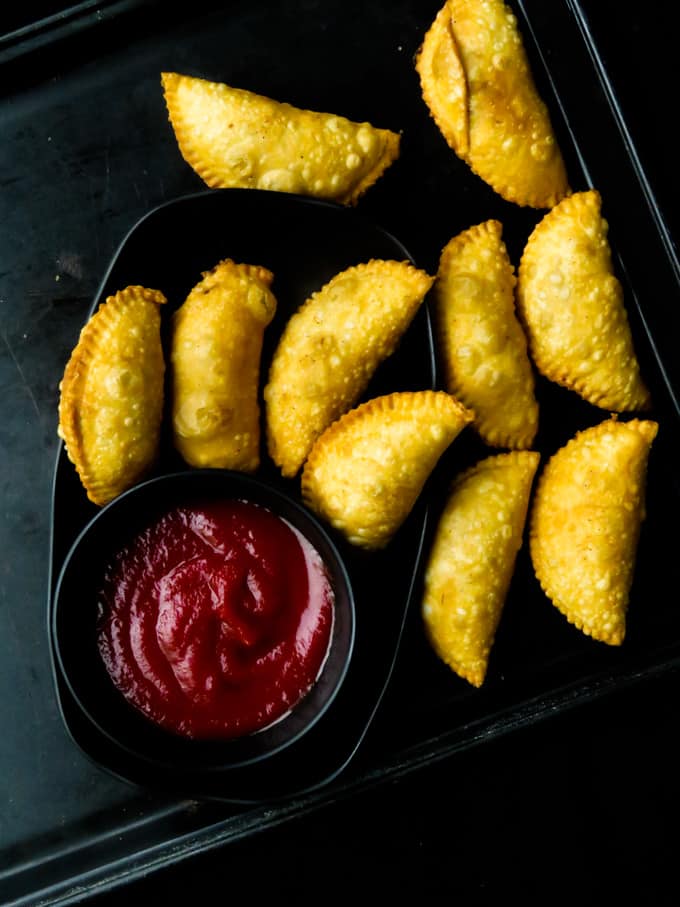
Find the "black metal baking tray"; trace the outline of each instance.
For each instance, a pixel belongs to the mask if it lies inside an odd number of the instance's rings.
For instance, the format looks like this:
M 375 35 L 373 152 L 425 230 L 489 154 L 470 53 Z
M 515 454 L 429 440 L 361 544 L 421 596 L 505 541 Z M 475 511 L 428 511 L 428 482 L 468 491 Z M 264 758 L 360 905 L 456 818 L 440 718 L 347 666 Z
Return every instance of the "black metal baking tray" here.
M 55 455 L 57 385 L 71 349 L 119 244 L 138 220 L 159 205 L 202 190 L 201 182 L 179 157 L 161 98 L 159 72 L 168 68 L 226 81 L 311 109 L 328 110 L 403 132 L 401 156 L 357 206 L 359 214 L 396 236 L 420 266 L 433 272 L 442 247 L 452 235 L 482 219 L 498 217 L 514 263 L 538 214 L 503 202 L 450 153 L 423 106 L 412 58 L 439 5 L 438 0 L 402 0 L 368 5 L 353 1 L 197 3 L 187 9 L 152 3 L 131 4 L 121 17 L 104 16 L 45 42 L 46 28 L 32 48 L 28 32 L 7 65 L 0 115 L 5 140 L 0 149 L 6 215 L 2 243 L 2 314 L 5 322 L 7 392 L 2 403 L 12 482 L 7 484 L 2 543 L 6 554 L 0 660 L 4 736 L 0 751 L 5 811 L 0 860 L 0 899 L 7 904 L 66 904 L 190 855 L 258 831 L 352 792 L 652 676 L 676 671 L 680 665 L 680 618 L 669 590 L 677 588 L 680 571 L 668 528 L 680 495 L 677 473 L 679 362 L 674 350 L 678 327 L 679 269 L 674 249 L 578 1 L 513 0 L 540 89 L 549 105 L 575 189 L 598 187 L 642 363 L 661 428 L 650 461 L 648 504 L 624 647 L 611 651 L 578 635 L 537 592 L 525 551 L 521 555 L 483 689 L 473 691 L 438 663 L 423 641 L 417 610 L 417 574 L 394 670 L 372 725 L 345 771 L 315 790 L 251 804 L 200 802 L 129 785 L 98 769 L 67 736 L 54 694 L 45 622 L 48 593 L 50 502 Z M 546 418 L 539 443 L 544 453 L 601 415 L 542 381 L 539 389 Z M 457 448 L 457 464 L 477 455 L 472 441 Z

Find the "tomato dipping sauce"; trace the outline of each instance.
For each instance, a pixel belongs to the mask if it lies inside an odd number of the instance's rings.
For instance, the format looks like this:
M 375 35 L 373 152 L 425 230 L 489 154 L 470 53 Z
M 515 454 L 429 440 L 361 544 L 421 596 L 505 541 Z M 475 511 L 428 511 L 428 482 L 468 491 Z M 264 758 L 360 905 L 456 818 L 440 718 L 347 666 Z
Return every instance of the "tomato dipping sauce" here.
M 302 699 L 316 681 L 327 656 L 334 616 L 334 594 L 323 560 L 311 543 L 288 522 L 259 504 L 231 499 L 172 509 L 138 535 L 113 560 L 106 573 L 99 601 L 98 648 L 112 681 L 129 702 L 162 727 L 189 738 L 224 739 L 253 733 L 277 721 Z

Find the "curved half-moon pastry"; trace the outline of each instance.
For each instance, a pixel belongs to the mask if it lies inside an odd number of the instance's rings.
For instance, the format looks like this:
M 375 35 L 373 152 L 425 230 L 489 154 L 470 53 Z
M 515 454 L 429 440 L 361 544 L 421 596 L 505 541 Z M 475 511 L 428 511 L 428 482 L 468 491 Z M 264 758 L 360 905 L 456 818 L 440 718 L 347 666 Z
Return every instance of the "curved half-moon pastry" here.
M 548 378 L 574 391 L 594 405 L 615 412 L 646 409 L 651 397 L 641 377 L 623 299 L 623 290 L 613 271 L 607 221 L 601 216 L 601 196 L 593 189 L 571 195 L 546 214 L 534 229 L 525 246 L 518 271 L 517 300 L 519 313 L 527 331 L 530 352 L 537 368 Z
M 68 457 L 74 464 L 89 499 L 97 505 L 104 505 L 138 481 L 152 465 L 157 457 L 163 408 L 164 362 L 160 332 L 160 305 L 167 301 L 160 291 L 139 286 L 128 286 L 105 300 L 84 326 L 66 367 L 60 386 L 58 435 L 63 439 Z
M 268 447 L 270 455 L 284 476 L 293 476 L 298 472 L 316 439 L 328 425 L 353 406 L 367 386 L 378 365 L 394 351 L 433 282 L 433 278 L 405 261 L 372 260 L 342 271 L 309 298 L 288 321 L 272 359 L 267 385 L 264 390 Z
M 421 611 L 427 636 L 439 657 L 461 677 L 476 687 L 481 686 L 486 676 L 489 657 L 512 577 L 517 554 L 522 544 L 531 487 L 540 457 L 537 452 L 523 450 L 493 455 L 480 461 L 455 479 L 438 521 L 425 572 Z
M 503 0 L 447 0 L 426 34 L 416 59 L 423 97 L 435 122 L 449 145 L 470 168 L 506 200 L 523 206 L 549 208 L 566 195 L 569 189 L 565 166 L 546 107 L 537 90 L 515 17 Z
M 204 275 L 173 316 L 171 344 L 172 390 L 172 423 L 174 444 L 187 463 L 193 466 L 223 468 L 249 472 L 256 470 L 260 460 L 260 410 L 258 397 L 261 356 L 264 332 L 274 316 L 277 302 L 270 288 L 274 275 L 266 268 L 225 259 Z
M 645 515 L 645 492 L 647 465 L 651 445 L 658 431 L 658 424 L 650 420 L 617 421 L 613 418 L 580 432 L 551 457 L 538 481 L 530 518 L 530 552 L 536 575 L 546 595 L 567 620 L 587 635 L 610 645 L 621 645 L 625 635 L 627 610 L 641 524 Z
M 474 415 L 445 391 L 424 391 L 398 392 L 372 399 L 351 410 L 327 428 L 314 444 L 302 472 L 301 487 L 303 498 L 309 507 L 346 536 L 350 543 L 369 549 L 378 549 L 387 545 L 411 511 L 425 483 L 441 456 Z
M 445 388 L 475 412 L 474 426 L 483 440 L 491 446 L 524 449 L 531 446 L 538 428 L 538 405 L 534 390 L 534 374 L 528 354 L 526 337 L 516 315 L 514 298 L 515 274 L 502 238 L 502 225 L 496 220 L 490 220 L 467 229 L 451 239 L 442 251 L 433 296 L 436 337 L 442 365 Z
M 358 123 L 334 114 L 304 110 L 240 88 L 172 72 L 163 72 L 161 78 L 170 121 L 182 156 L 209 187 L 216 188 L 236 187 L 264 189 L 298 193 L 353 204 L 376 181 L 399 155 L 399 133 L 375 127 L 368 122 Z

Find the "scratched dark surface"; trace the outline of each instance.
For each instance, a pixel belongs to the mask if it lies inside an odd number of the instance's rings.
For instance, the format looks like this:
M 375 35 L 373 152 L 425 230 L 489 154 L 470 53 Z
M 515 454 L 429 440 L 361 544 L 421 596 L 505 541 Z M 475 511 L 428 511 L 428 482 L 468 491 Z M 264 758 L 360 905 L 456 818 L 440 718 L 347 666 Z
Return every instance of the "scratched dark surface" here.
M 197 874 L 228 886 L 237 870 L 257 866 L 260 854 L 268 852 L 273 879 L 261 879 L 262 894 L 300 894 L 289 862 L 310 846 L 311 860 L 325 867 L 326 848 L 356 862 L 374 893 L 466 894 L 472 904 L 512 892 L 538 898 L 544 878 L 558 876 L 565 896 L 578 893 L 581 904 L 604 903 L 622 877 L 630 892 L 657 905 L 671 904 L 669 844 L 676 838 L 671 817 L 680 795 L 675 709 L 680 683 L 674 672 L 618 692 L 615 697 L 518 733 L 399 778 L 398 764 L 385 784 L 373 787 L 389 743 L 402 740 L 388 720 L 356 775 L 359 791 L 323 802 L 290 802 L 278 808 L 191 807 L 129 787 L 93 767 L 66 736 L 55 700 L 45 637 L 50 500 L 55 455 L 58 381 L 105 268 L 126 231 L 152 206 L 201 187 L 198 179 L 178 159 L 162 105 L 153 101 L 159 69 L 197 65 L 202 46 L 217 72 L 224 36 L 210 29 L 131 19 L 125 38 L 80 37 L 69 55 L 11 72 L 0 100 L 0 440 L 1 490 L 0 553 L 0 799 L 0 895 L 4 869 L 27 868 L 11 892 L 38 890 L 43 870 L 45 884 L 76 878 L 80 872 L 125 858 L 129 872 L 144 875 L 155 861 L 129 855 L 215 827 L 221 829 L 209 842 L 221 846 L 215 856 L 189 860 L 130 890 L 141 898 L 174 891 L 178 899 L 197 888 Z M 405 62 L 440 3 L 395 2 L 383 24 L 381 8 L 308 1 L 280 6 L 263 18 L 264 3 L 230 3 L 229 74 L 258 91 L 278 81 L 288 98 L 315 108 L 343 97 L 347 115 L 374 117 L 375 95 L 385 96 L 384 125 L 398 124 L 402 93 L 413 104 L 416 88 Z M 651 182 L 671 228 L 678 224 L 677 192 L 669 184 L 674 167 L 666 127 L 667 96 L 676 74 L 667 53 L 673 24 L 669 10 L 658 10 L 654 20 L 630 4 L 591 4 L 593 25 Z M 467 218 L 466 200 L 445 193 L 431 213 L 412 189 L 391 202 L 391 176 L 367 200 L 366 210 L 382 216 L 406 244 L 424 257 Z M 432 130 L 412 154 L 431 148 L 437 161 L 442 151 Z M 48 854 L 58 856 L 55 874 L 29 863 Z M 289 34 L 297 35 L 298 67 L 287 66 Z M 622 242 L 635 232 L 622 224 L 626 199 L 616 199 Z M 434 205 L 436 173 L 423 174 L 427 200 Z M 303 73 L 324 71 L 325 84 L 310 84 Z M 331 28 L 344 37 L 342 50 L 327 40 Z M 349 91 L 366 80 L 376 93 Z M 91 846 L 67 857 L 66 850 L 85 841 Z M 375 57 L 366 45 L 366 34 L 379 43 Z M 506 212 L 503 205 L 489 198 L 490 211 Z M 630 819 L 636 809 L 645 832 Z M 677 589 L 659 591 L 677 598 Z M 654 61 L 654 77 L 644 67 Z

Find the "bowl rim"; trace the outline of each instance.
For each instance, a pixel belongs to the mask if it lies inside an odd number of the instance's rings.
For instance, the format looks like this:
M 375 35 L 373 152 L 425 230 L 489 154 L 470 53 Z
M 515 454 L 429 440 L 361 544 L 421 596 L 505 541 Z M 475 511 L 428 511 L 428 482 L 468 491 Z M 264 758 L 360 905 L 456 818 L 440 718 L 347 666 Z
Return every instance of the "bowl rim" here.
M 343 685 L 353 658 L 356 636 L 356 603 L 351 578 L 344 559 L 327 528 L 307 506 L 281 487 L 259 476 L 227 469 L 191 467 L 158 474 L 135 484 L 102 507 L 87 521 L 72 542 L 64 558 L 55 583 L 49 624 L 50 640 L 54 666 L 83 718 L 101 735 L 129 756 L 168 771 L 184 774 L 188 771 L 207 774 L 241 768 L 265 761 L 291 747 L 315 727 L 331 708 Z M 222 498 L 248 500 L 260 496 L 259 504 L 293 525 L 319 550 L 303 527 L 308 526 L 323 542 L 327 552 L 319 552 L 333 579 L 336 594 L 335 604 L 343 600 L 347 626 L 346 650 L 331 690 L 313 714 L 286 738 L 260 751 L 230 759 L 227 750 L 243 747 L 244 741 L 265 739 L 261 736 L 286 721 L 307 698 L 311 690 L 290 710 L 274 722 L 249 734 L 227 739 L 194 739 L 182 736 L 162 727 L 128 702 L 112 683 L 112 688 L 121 699 L 121 708 L 130 710 L 131 717 L 136 713 L 151 730 L 189 751 L 224 752 L 224 759 L 193 762 L 188 766 L 171 758 L 165 759 L 130 745 L 109 729 L 85 702 L 73 680 L 61 641 L 60 616 L 63 610 L 62 593 L 69 573 L 84 543 L 123 507 L 130 506 L 130 499 L 145 495 L 165 485 L 188 485 L 201 482 L 223 484 L 226 490 L 231 483 L 237 490 L 225 491 Z M 294 523 L 280 511 L 291 508 L 300 520 Z M 330 643 L 317 683 L 330 657 Z M 334 609 L 332 634 L 339 616 Z M 175 501 L 169 500 L 166 508 L 171 510 Z M 110 550 L 115 553 L 115 543 Z

